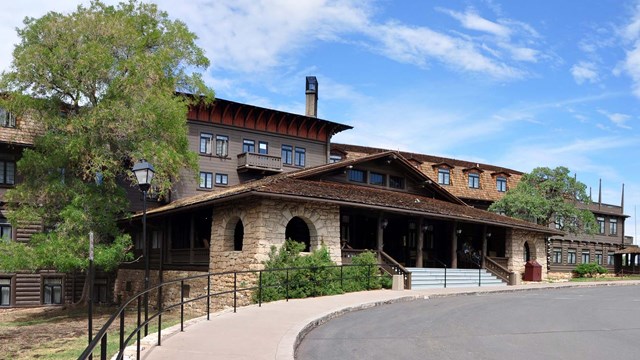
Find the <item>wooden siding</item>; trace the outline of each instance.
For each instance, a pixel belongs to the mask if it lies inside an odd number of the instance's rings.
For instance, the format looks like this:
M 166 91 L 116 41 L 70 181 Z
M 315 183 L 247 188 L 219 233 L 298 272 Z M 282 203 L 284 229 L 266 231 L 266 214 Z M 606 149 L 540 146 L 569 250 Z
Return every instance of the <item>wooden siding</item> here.
M 607 265 L 608 253 L 619 249 L 619 245 L 612 243 L 581 241 L 577 241 L 558 239 L 552 239 L 549 248 L 550 251 L 549 272 L 572 272 L 578 265 L 582 263 L 582 250 L 589 250 L 589 262 L 591 263 L 596 262 L 596 251 L 602 251 L 603 259 L 601 265 L 607 269 L 611 273 L 613 273 L 615 269 L 613 264 Z M 554 249 L 562 249 L 562 259 L 561 263 L 554 263 Z M 568 252 L 569 248 L 575 250 L 576 256 L 576 260 L 574 264 L 570 264 L 568 261 Z

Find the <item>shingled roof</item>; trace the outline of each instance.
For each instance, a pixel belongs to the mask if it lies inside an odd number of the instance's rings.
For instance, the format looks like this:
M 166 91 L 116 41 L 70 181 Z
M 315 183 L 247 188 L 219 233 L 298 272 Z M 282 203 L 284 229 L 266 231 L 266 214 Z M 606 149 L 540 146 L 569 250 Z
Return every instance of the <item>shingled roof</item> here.
M 202 194 L 178 200 L 164 206 L 147 211 L 147 216 L 152 217 L 211 205 L 249 196 L 273 197 L 334 203 L 345 206 L 358 207 L 430 217 L 502 226 L 558 235 L 562 235 L 562 232 L 543 226 L 470 207 L 461 202 L 440 200 L 425 196 L 382 188 L 377 188 L 323 180 L 315 176 L 345 167 L 345 161 L 297 171 L 270 176 L 262 179 L 230 187 L 221 191 Z M 365 161 L 393 154 L 393 151 L 348 161 L 347 165 Z M 408 161 L 399 156 L 400 161 Z M 138 212 L 133 218 L 141 216 Z

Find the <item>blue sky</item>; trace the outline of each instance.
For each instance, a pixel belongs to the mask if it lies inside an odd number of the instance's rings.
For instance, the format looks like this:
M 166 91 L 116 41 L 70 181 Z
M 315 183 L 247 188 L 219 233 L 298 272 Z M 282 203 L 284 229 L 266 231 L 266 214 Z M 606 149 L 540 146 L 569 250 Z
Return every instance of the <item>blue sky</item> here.
M 595 201 L 598 194 L 598 180 L 602 179 L 603 201 L 619 205 L 623 182 L 625 186 L 626 235 L 636 236 L 635 208 L 640 204 L 640 1 L 607 0 L 465 1 L 315 0 L 233 0 L 229 1 L 193 0 L 186 2 L 157 0 L 158 5 L 172 17 L 185 21 L 212 62 L 204 77 L 220 98 L 298 113 L 304 113 L 304 76 L 315 75 L 319 83 L 319 117 L 354 126 L 353 130 L 336 135 L 334 141 L 430 154 L 493 164 L 524 171 L 540 166 L 567 166 L 592 190 Z M 25 16 L 39 17 L 49 10 L 72 11 L 80 1 L 25 0 L 4 4 L 0 20 L 0 69 L 7 69 L 13 44 L 18 40 L 14 30 Z

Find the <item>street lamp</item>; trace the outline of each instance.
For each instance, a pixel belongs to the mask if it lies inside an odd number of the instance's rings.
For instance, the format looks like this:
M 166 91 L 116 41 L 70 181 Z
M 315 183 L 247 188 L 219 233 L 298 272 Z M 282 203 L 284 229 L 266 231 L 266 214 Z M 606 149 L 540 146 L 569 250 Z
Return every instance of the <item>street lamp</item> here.
M 143 218 L 142 222 L 143 226 L 143 232 L 142 236 L 143 240 L 143 252 L 145 272 L 144 279 L 144 291 L 148 290 L 149 286 L 150 259 L 149 246 L 146 235 L 146 204 L 147 192 L 149 189 L 155 173 L 153 166 L 143 159 L 133 165 L 132 171 L 136 177 L 139 187 L 143 194 Z M 145 292 L 144 297 L 145 323 L 148 321 L 148 293 Z M 145 324 L 145 336 L 148 335 L 148 324 Z

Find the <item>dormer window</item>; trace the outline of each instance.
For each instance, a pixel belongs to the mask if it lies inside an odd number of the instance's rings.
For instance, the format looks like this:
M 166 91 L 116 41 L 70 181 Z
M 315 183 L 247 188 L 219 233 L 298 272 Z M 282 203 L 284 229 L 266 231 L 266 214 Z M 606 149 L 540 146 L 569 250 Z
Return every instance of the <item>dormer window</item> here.
M 468 176 L 468 182 L 469 188 L 476 189 L 478 189 L 479 188 L 479 184 L 480 178 L 479 174 L 475 173 L 469 173 Z
M 439 168 L 438 171 L 438 183 L 442 185 L 450 185 L 450 169 L 446 168 Z
M 11 128 L 15 128 L 16 126 L 16 121 L 15 116 L 11 112 L 6 110 L 2 108 L 0 108 L 0 126 L 2 127 Z
M 496 187 L 499 192 L 506 192 L 507 190 L 507 181 L 506 177 L 500 176 L 499 175 L 496 179 Z

